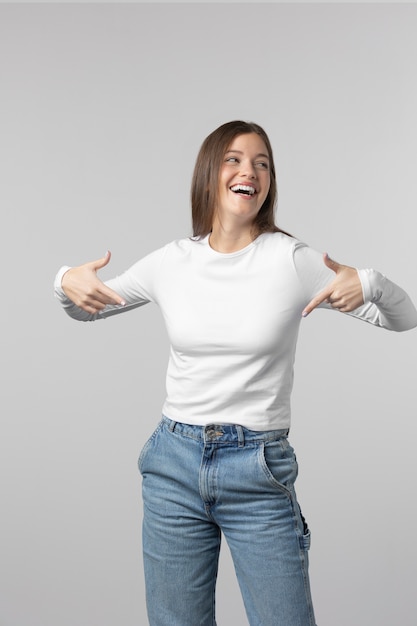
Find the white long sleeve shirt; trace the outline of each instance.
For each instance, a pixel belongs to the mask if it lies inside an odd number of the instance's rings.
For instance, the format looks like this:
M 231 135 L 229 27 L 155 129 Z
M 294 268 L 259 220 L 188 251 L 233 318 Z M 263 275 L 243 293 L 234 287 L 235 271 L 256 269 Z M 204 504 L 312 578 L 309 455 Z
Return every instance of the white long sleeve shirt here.
M 199 425 L 211 423 L 237 423 L 257 431 L 290 427 L 290 401 L 296 345 L 302 311 L 312 298 L 334 279 L 334 273 L 326 267 L 320 254 L 299 241 L 280 233 L 265 233 L 248 246 L 234 253 L 219 253 L 210 247 L 207 237 L 201 240 L 183 239 L 173 242 L 141 259 L 122 275 L 105 282 L 127 302 L 125 307 L 107 306 L 100 314 L 90 315 L 73 304 L 65 295 L 61 287 L 62 276 L 69 267 L 60 268 L 55 281 L 55 293 L 69 315 L 78 320 L 91 321 L 121 313 L 153 301 L 160 306 L 166 325 L 171 346 L 166 381 L 166 398 L 162 413 L 176 421 Z M 365 304 L 349 314 L 386 329 L 400 331 L 417 326 L 417 311 L 404 291 L 374 269 L 358 270 Z

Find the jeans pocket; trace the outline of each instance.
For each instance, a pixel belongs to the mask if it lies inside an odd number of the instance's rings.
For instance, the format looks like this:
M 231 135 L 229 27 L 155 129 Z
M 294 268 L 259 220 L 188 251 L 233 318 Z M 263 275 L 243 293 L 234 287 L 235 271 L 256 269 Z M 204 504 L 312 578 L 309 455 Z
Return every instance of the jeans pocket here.
M 143 471 L 144 461 L 158 434 L 163 426 L 163 420 L 161 420 L 151 435 L 145 443 L 139 455 L 138 464 L 139 471 L 142 475 Z
M 293 449 L 285 437 L 277 441 L 262 443 L 259 449 L 259 457 L 262 468 L 266 477 L 271 484 L 280 489 L 284 488 L 285 491 L 291 491 L 298 474 L 298 466 L 295 454 Z

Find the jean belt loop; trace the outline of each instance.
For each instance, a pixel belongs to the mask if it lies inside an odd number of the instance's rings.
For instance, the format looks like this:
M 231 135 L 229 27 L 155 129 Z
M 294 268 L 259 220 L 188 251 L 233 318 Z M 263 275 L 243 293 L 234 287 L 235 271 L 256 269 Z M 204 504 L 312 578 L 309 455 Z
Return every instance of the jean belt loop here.
M 176 422 L 171 420 L 169 424 L 169 430 L 170 432 L 174 432 L 176 424 Z
M 245 443 L 244 433 L 243 430 L 242 426 L 238 425 L 236 425 L 236 429 L 238 436 L 238 447 L 244 447 Z

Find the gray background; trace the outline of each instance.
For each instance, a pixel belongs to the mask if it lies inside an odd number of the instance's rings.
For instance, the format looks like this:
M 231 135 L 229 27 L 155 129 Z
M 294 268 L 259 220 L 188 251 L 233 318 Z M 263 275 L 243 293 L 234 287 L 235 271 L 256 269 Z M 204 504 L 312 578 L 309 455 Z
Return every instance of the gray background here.
M 167 4 L 0 5 L 0 167 L 2 300 L 1 359 L 3 363 L 0 456 L 0 626 L 135 626 L 146 623 L 141 566 L 140 531 L 140 482 L 136 467 L 138 452 L 160 417 L 168 345 L 159 310 L 152 306 L 96 324 L 79 324 L 66 317 L 52 296 L 52 281 L 58 266 L 95 259 L 111 248 L 113 260 L 101 277 L 117 274 L 144 254 L 174 238 L 190 235 L 189 186 L 194 160 L 203 138 L 221 123 L 241 117 L 264 125 L 273 143 L 279 176 L 279 225 L 340 261 L 362 267 L 376 267 L 405 288 L 416 302 L 415 265 L 417 105 L 417 6 L 413 4 Z M 302 323 L 297 359 L 291 438 L 300 462 L 299 496 L 312 530 L 311 574 L 319 626 L 415 626 L 416 429 L 415 360 L 417 333 L 391 334 L 339 314 L 317 311 Z M 223 550 L 217 603 L 219 626 L 247 624 L 227 549 Z

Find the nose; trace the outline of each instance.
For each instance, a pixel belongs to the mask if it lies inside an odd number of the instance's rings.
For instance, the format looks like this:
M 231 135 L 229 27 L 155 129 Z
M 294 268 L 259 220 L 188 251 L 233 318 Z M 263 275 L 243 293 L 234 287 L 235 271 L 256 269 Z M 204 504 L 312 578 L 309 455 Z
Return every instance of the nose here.
M 250 179 L 252 179 L 256 178 L 257 174 L 256 175 L 256 170 L 253 164 L 250 160 L 245 160 L 247 161 L 242 162 L 242 175 Z

